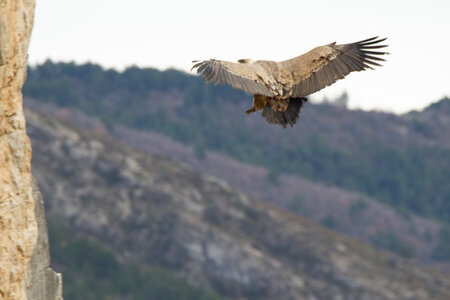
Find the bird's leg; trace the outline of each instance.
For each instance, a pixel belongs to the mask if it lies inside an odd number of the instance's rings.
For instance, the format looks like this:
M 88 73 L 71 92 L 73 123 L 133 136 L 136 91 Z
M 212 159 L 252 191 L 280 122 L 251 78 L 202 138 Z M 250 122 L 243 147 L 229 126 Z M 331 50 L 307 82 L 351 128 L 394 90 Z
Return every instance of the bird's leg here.
M 253 98 L 253 105 L 256 110 L 263 110 L 270 101 L 271 98 L 268 97 L 263 95 L 255 94 Z
M 262 111 L 270 102 L 271 98 L 263 95 L 255 94 L 253 98 L 253 107 L 247 110 L 246 113 L 249 114 L 257 111 Z
M 246 114 L 250 114 L 254 112 L 256 112 L 256 108 L 254 107 L 251 108 L 246 111 Z

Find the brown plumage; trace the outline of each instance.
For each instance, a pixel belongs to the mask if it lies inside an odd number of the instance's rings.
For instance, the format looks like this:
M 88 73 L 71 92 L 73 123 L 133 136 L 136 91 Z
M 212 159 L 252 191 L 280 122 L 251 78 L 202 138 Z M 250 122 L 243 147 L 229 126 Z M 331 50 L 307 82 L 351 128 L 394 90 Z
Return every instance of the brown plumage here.
M 372 38 L 349 44 L 337 45 L 333 43 L 323 46 L 319 46 L 304 54 L 291 59 L 279 62 L 261 60 L 253 62 L 248 59 L 241 59 L 236 63 L 212 59 L 204 61 L 195 61 L 192 69 L 197 68 L 197 72 L 208 82 L 213 81 L 217 84 L 228 84 L 235 88 L 254 95 L 253 107 L 245 112 L 249 114 L 256 111 L 262 111 L 262 115 L 270 123 L 281 124 L 284 128 L 288 124 L 292 126 L 296 123 L 303 103 L 307 101 L 305 97 L 326 87 L 343 78 L 351 72 L 372 69 L 372 66 L 381 66 L 376 61 L 385 61 L 381 56 L 389 53 L 376 50 L 388 46 L 379 44 L 386 39 Z

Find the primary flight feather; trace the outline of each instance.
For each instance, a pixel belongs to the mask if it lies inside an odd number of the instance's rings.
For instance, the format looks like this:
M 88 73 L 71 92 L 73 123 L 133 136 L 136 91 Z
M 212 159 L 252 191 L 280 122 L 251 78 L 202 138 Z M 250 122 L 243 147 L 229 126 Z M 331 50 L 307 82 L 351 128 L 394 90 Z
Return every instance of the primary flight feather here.
M 304 54 L 291 59 L 279 62 L 260 60 L 254 62 L 248 59 L 241 59 L 236 63 L 212 59 L 204 61 L 195 61 L 192 69 L 197 68 L 197 72 L 208 82 L 213 81 L 217 84 L 228 84 L 235 88 L 254 95 L 253 100 L 253 107 L 245 112 L 249 114 L 256 111 L 262 111 L 262 115 L 270 123 L 279 124 L 285 127 L 288 123 L 291 127 L 296 123 L 303 103 L 307 100 L 306 96 L 318 91 L 330 85 L 343 78 L 351 72 L 364 70 L 381 65 L 376 61 L 385 61 L 381 56 L 389 53 L 377 50 L 388 46 L 379 44 L 385 40 L 374 37 L 354 43 L 337 45 L 333 43 L 323 46 L 319 46 Z

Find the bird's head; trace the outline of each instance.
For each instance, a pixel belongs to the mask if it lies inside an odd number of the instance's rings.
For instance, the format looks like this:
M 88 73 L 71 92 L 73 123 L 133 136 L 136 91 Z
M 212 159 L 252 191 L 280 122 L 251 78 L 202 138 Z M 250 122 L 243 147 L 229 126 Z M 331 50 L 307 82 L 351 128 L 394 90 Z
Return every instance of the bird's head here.
M 253 60 L 248 58 L 244 59 L 240 59 L 239 58 L 238 63 L 246 64 L 250 64 L 253 63 Z

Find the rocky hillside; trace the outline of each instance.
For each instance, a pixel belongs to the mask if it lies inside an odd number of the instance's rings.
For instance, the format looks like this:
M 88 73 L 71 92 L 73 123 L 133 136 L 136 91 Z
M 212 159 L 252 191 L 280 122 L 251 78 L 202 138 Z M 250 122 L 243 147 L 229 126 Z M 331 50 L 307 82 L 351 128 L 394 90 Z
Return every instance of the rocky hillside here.
M 42 103 L 50 103 L 61 108 L 76 109 L 100 121 L 110 129 L 122 126 L 143 131 L 157 132 L 195 149 L 200 158 L 208 150 L 218 152 L 243 162 L 268 168 L 272 175 L 283 174 L 293 174 L 317 182 L 364 194 L 405 214 L 411 213 L 450 224 L 450 187 L 447 180 L 450 176 L 450 151 L 446 129 L 450 118 L 446 109 L 450 99 L 445 99 L 424 111 L 401 116 L 383 112 L 349 110 L 342 106 L 306 104 L 302 111 L 301 118 L 295 127 L 284 130 L 278 126 L 268 125 L 259 115 L 246 116 L 244 112 L 251 104 L 251 97 L 223 85 L 209 85 L 199 78 L 176 70 L 161 71 L 153 69 L 128 68 L 122 72 L 107 70 L 94 64 L 53 63 L 49 61 L 29 69 L 29 77 L 24 89 L 26 95 Z
M 111 249 L 125 262 L 163 267 L 187 279 L 191 284 L 213 290 L 236 299 L 447 299 L 450 294 L 450 279 L 446 276 L 426 269 L 412 262 L 372 248 L 312 224 L 297 216 L 233 190 L 226 182 L 210 175 L 204 175 L 162 156 L 151 156 L 127 147 L 108 137 L 79 130 L 52 118 L 30 111 L 26 114 L 33 147 L 33 170 L 46 200 L 49 217 L 61 219 L 76 232 L 99 242 Z
M 151 131 L 138 130 L 120 125 L 108 130 L 98 118 L 88 116 L 77 110 L 58 107 L 48 103 L 44 103 L 28 98 L 25 100 L 27 106 L 39 111 L 49 113 L 69 122 L 100 133 L 108 132 L 127 144 L 151 154 L 162 155 L 184 164 L 198 171 L 216 176 L 225 180 L 235 189 L 243 191 L 249 195 L 284 208 L 315 222 L 324 224 L 332 229 L 380 248 L 389 250 L 404 256 L 414 258 L 422 262 L 449 272 L 449 264 L 442 261 L 433 260 L 433 255 L 440 240 L 440 232 L 441 225 L 435 221 L 417 216 L 401 214 L 392 207 L 380 204 L 377 200 L 364 194 L 317 182 L 293 175 L 275 173 L 270 169 L 260 166 L 239 161 L 216 151 L 206 150 L 199 153 L 198 149 L 178 142 L 164 135 Z

